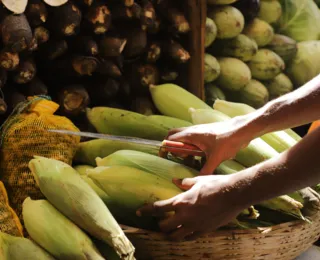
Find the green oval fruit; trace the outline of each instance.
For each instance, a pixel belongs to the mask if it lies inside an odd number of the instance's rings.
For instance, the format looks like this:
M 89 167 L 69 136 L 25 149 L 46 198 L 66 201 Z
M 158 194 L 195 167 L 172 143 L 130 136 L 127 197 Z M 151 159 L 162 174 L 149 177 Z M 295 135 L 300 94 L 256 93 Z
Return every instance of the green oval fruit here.
M 209 54 L 205 54 L 204 59 L 205 64 L 204 81 L 205 83 L 209 83 L 213 81 L 219 76 L 220 72 L 220 67 L 219 63 L 215 57 Z
M 267 88 L 260 82 L 256 80 L 252 79 L 244 88 L 239 91 L 239 101 L 255 108 L 257 108 L 261 107 L 267 103 L 269 99 L 269 94 Z
M 238 1 L 239 0 L 207 0 L 207 3 L 210 5 L 226 5 L 234 3 Z
M 236 91 L 242 89 L 244 86 L 248 84 L 251 79 L 251 73 L 249 68 L 245 63 L 240 60 L 235 58 L 224 57 L 218 59 L 220 66 L 220 75 L 217 80 L 217 84 L 223 89 L 232 90 Z
M 290 92 L 293 91 L 293 84 L 289 78 L 285 74 L 281 73 L 272 80 L 270 81 L 266 81 L 265 84 L 269 92 L 271 100 L 272 99 L 277 98 Z
M 205 85 L 205 93 L 206 103 L 210 106 L 212 107 L 215 101 L 215 100 L 219 99 L 220 100 L 226 100 L 226 97 L 223 91 L 214 84 L 210 83 L 210 84 Z
M 241 34 L 232 39 L 226 40 L 220 40 L 216 42 L 213 46 L 212 51 L 213 51 L 215 55 L 216 53 L 221 55 L 222 56 L 228 56 L 232 57 L 237 58 L 245 62 L 251 60 L 253 56 L 257 53 L 258 47 L 255 41 L 243 34 Z
M 205 48 L 209 47 L 215 40 L 217 35 L 217 27 L 213 20 L 207 17 L 206 20 L 205 37 Z
M 266 49 L 260 49 L 257 53 L 251 60 L 248 64 L 252 74 L 253 78 L 255 78 L 259 80 L 270 80 L 274 78 L 279 74 L 285 69 L 285 64 L 281 57 L 274 52 L 270 50 Z
M 244 27 L 244 17 L 240 11 L 236 8 L 231 6 L 220 6 L 222 7 L 217 7 L 213 9 L 213 10 L 209 12 L 208 17 L 212 19 L 215 23 L 217 27 L 217 38 L 222 39 L 229 39 L 235 37 L 241 33 Z
M 271 42 L 272 40 L 274 35 L 274 31 L 272 27 L 266 22 L 258 18 L 256 18 L 244 28 L 243 33 L 249 37 L 255 40 L 259 47 L 261 47 L 265 46 Z
M 276 34 L 275 34 L 272 40 L 267 46 L 267 48 L 273 51 L 279 55 L 285 62 L 287 62 L 291 60 L 296 56 L 298 48 L 297 47 L 297 42 L 291 38 L 284 35 Z
M 280 2 L 276 0 L 272 0 L 274 1 L 260 1 L 260 10 L 258 14 L 258 18 L 259 18 L 270 24 L 276 24 L 279 20 L 282 14 L 282 8 Z

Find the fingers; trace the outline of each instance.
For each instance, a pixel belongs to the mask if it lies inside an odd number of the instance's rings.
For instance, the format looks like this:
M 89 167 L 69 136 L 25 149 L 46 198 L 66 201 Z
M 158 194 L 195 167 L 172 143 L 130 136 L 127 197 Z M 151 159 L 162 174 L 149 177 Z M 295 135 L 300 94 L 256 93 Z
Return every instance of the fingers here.
M 191 189 L 196 182 L 196 178 L 191 178 L 177 179 L 173 178 L 175 179 L 172 179 L 172 181 L 175 185 L 181 189 L 186 191 L 187 190 Z
M 167 200 L 166 200 L 154 202 L 154 203 L 146 205 L 137 210 L 136 215 L 139 216 L 162 216 L 167 212 L 174 211 L 174 209 L 173 202 L 175 201 L 175 197 L 172 198 Z
M 169 217 L 161 221 L 159 221 L 159 228 L 160 228 L 162 232 L 168 233 L 173 231 L 178 228 L 181 224 L 181 220 L 177 215 L 173 215 L 175 216 Z
M 180 241 L 185 239 L 185 237 L 192 235 L 193 230 L 190 228 L 182 226 L 183 227 L 178 228 L 177 230 L 173 232 L 169 235 L 170 239 L 176 241 Z
M 167 137 L 171 136 L 186 129 L 188 127 L 183 127 L 181 128 L 177 128 L 169 130 Z
M 200 171 L 200 175 L 212 175 L 217 166 L 221 163 L 220 162 L 211 156 L 207 159 L 207 161 L 206 162 Z

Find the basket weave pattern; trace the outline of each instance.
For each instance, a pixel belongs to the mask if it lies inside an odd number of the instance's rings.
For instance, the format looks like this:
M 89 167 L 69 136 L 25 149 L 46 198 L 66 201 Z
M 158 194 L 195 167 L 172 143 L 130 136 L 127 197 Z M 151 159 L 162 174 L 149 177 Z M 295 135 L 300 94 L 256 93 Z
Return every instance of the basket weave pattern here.
M 205 259 L 220 260 L 292 260 L 308 249 L 320 236 L 320 212 L 319 212 L 311 218 L 313 224 L 310 224 L 300 221 L 289 222 L 268 228 L 251 230 L 238 230 L 218 231 L 200 238 L 194 241 L 174 242 L 168 241 L 163 234 L 124 226 L 123 228 L 126 234 L 136 248 L 136 257 L 140 260 L 151 259 L 172 260 L 188 259 L 195 260 Z

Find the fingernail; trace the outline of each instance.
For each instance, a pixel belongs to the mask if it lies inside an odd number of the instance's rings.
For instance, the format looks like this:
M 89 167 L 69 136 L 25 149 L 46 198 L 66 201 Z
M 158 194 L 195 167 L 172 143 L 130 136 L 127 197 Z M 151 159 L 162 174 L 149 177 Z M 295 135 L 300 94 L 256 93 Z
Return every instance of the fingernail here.
M 140 210 L 136 211 L 136 215 L 139 217 L 141 217 L 142 216 L 140 211 L 138 211 Z

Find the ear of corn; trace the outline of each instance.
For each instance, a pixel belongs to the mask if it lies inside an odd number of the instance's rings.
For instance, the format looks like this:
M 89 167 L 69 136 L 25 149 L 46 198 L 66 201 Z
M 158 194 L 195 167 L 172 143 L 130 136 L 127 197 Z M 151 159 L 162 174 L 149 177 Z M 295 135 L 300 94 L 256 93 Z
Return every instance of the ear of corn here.
M 159 151 L 158 149 L 148 146 L 140 144 L 136 144 L 130 143 L 123 141 L 105 140 L 101 139 L 98 139 L 80 143 L 77 150 L 76 154 L 73 161 L 80 163 L 88 164 L 95 167 L 95 159 L 98 157 L 105 157 L 117 151 L 122 150 L 135 150 L 155 155 L 158 155 Z
M 266 135 L 264 135 L 264 138 L 267 138 L 266 141 L 269 140 L 270 144 L 274 143 L 275 147 L 273 148 L 278 148 L 279 152 L 283 152 L 283 149 L 287 149 L 302 139 L 300 136 L 291 129 L 285 129 L 287 130 L 275 132 L 278 133 L 270 137 L 270 134 Z M 240 103 L 231 102 L 222 100 L 216 100 L 213 106 L 214 109 L 219 111 L 231 117 L 234 117 L 243 115 L 248 114 L 255 111 L 256 109 L 246 104 Z M 290 135 L 291 139 L 287 136 Z M 283 134 L 286 133 L 287 135 Z
M 254 165 L 278 155 L 277 151 L 276 151 L 270 146 L 260 138 L 255 138 L 257 139 L 252 140 L 247 147 L 240 150 L 238 152 L 235 159 L 246 167 L 250 167 Z M 221 112 L 210 109 L 195 109 L 191 108 L 189 111 L 192 119 L 194 123 L 201 124 L 221 122 L 226 121 L 231 118 Z
M 60 161 L 55 160 L 42 157 L 37 157 L 29 162 L 29 167 L 34 176 L 41 191 L 50 202 L 66 216 L 79 226 L 95 237 L 102 240 L 112 246 L 119 255 L 124 259 L 133 259 L 134 247 L 127 238 L 118 224 L 106 206 L 100 198 L 94 191 L 80 176 L 72 167 Z
M 190 107 L 198 109 L 202 108 L 205 109 L 213 109 L 200 99 L 186 90 L 174 84 L 163 84 L 156 86 L 150 86 L 150 92 L 154 103 L 159 111 L 164 115 L 173 117 L 177 118 L 191 122 L 191 118 L 188 111 Z
M 135 211 L 146 203 L 151 203 L 160 200 L 168 199 L 177 195 L 182 192 L 176 185 L 160 177 L 138 169 L 126 166 L 120 166 L 102 167 L 103 166 L 88 171 L 88 176 L 102 189 L 111 197 L 115 200 L 120 202 L 128 208 Z
M 30 240 L 26 238 L 13 236 L 2 232 L 0 232 L 0 259 L 3 260 L 55 260 L 51 255 L 36 244 Z
M 176 118 L 167 116 L 159 115 L 151 115 L 147 117 L 149 120 L 154 122 L 166 128 L 168 131 L 175 128 L 188 127 L 193 125 L 190 122 Z
M 167 180 L 167 181 L 171 182 L 173 178 L 191 178 L 199 175 L 198 171 L 178 163 L 156 156 L 136 151 L 127 150 L 123 150 L 114 153 L 102 159 L 98 157 L 96 160 L 97 166 L 127 166 L 135 168 L 140 170 L 149 172 Z
M 86 175 L 86 171 L 89 169 L 93 169 L 95 167 L 88 165 L 79 165 L 72 167 L 81 175 Z
M 34 241 L 49 252 L 58 259 L 65 260 L 69 259 L 78 260 L 102 260 L 104 259 L 100 254 L 90 239 L 85 233 L 62 214 L 46 200 L 32 200 L 28 197 L 23 204 L 23 215 L 24 223 L 29 234 Z
M 162 140 L 167 136 L 168 130 L 164 127 L 158 124 L 153 120 L 149 120 L 147 116 L 137 113 L 125 110 L 113 108 L 105 107 L 96 107 L 91 109 L 87 109 L 87 116 L 90 122 L 96 129 L 99 133 L 117 135 L 126 136 L 130 136 L 155 140 Z
M 304 205 L 303 206 L 302 213 L 306 216 L 311 216 L 313 215 L 320 210 L 320 195 L 310 187 L 308 187 L 293 193 L 289 194 L 289 196 L 299 202 Z
M 246 169 L 246 167 L 245 167 L 239 163 L 233 160 L 227 160 L 223 162 L 215 169 L 215 173 L 219 175 L 226 175 L 235 173 Z

